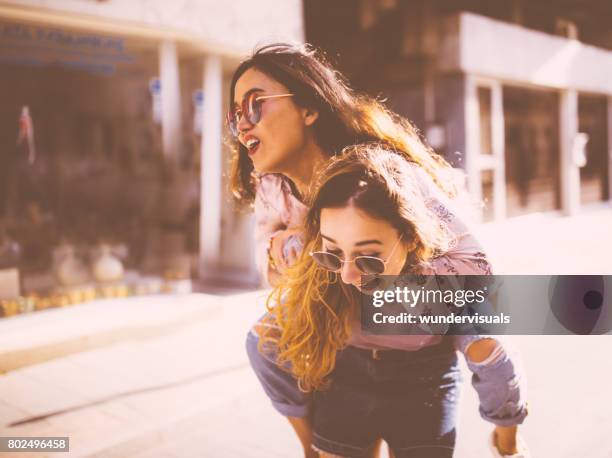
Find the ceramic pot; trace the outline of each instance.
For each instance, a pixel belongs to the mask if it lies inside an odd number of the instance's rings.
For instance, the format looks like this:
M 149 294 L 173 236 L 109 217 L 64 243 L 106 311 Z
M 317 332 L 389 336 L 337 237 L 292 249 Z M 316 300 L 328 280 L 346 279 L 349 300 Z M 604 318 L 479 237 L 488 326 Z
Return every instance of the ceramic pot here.
M 109 282 L 121 280 L 124 274 L 124 267 L 120 260 L 113 254 L 109 245 L 102 244 L 99 248 L 98 255 L 94 260 L 92 264 L 92 271 L 94 279 L 99 282 Z

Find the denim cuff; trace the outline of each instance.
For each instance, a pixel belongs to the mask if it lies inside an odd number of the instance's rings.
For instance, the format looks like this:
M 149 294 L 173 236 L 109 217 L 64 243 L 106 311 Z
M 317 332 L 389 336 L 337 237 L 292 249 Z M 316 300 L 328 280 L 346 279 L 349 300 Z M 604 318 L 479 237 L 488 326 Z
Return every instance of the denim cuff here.
M 304 405 L 300 405 L 285 403 L 273 400 L 271 400 L 273 407 L 282 415 L 288 417 L 305 417 L 309 416 L 310 412 L 310 408 L 309 404 Z
M 492 416 L 483 411 L 482 406 L 479 410 L 481 416 L 484 420 L 494 424 L 498 426 L 503 426 L 507 427 L 519 425 L 523 423 L 528 414 L 527 402 L 523 406 L 515 406 L 514 405 L 515 409 L 509 409 L 507 414 L 503 412 L 501 414 L 506 416 Z

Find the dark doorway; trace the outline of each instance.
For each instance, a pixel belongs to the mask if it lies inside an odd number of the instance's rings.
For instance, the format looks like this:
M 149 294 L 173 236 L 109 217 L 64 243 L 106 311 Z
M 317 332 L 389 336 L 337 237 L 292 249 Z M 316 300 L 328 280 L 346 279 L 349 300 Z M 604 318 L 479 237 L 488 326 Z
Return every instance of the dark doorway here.
M 578 100 L 579 116 L 579 131 L 587 134 L 589 138 L 586 148 L 586 165 L 580 169 L 581 197 L 581 203 L 586 204 L 609 200 L 608 146 L 607 123 L 607 97 L 580 95 Z
M 559 96 L 553 92 L 505 86 L 503 97 L 505 128 L 505 155 L 507 207 L 507 216 L 516 216 L 529 213 L 561 209 L 560 178 L 559 125 Z

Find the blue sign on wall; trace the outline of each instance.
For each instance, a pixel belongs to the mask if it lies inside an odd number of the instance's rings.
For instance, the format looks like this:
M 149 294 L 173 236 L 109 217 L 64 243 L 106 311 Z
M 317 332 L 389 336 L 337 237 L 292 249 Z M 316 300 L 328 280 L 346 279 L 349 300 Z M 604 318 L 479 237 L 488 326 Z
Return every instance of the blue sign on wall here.
M 118 37 L 82 33 L 61 29 L 32 25 L 8 23 L 0 23 L 0 62 L 35 66 L 52 65 L 74 69 L 96 74 L 110 75 L 115 73 L 118 64 L 132 64 L 136 59 L 127 53 L 124 38 Z

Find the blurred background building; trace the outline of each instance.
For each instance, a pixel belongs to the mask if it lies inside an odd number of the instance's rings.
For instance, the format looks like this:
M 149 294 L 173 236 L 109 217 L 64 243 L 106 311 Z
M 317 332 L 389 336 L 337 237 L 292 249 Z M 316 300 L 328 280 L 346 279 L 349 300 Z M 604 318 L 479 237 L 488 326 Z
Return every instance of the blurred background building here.
M 385 98 L 396 111 L 414 121 L 433 147 L 466 172 L 471 193 L 485 203 L 483 219 L 494 220 L 536 212 L 560 212 L 571 215 L 591 206 L 609 202 L 612 141 L 612 3 L 604 0 L 505 0 L 493 2 L 482 0 L 386 0 L 340 1 L 306 0 L 305 5 L 306 39 L 328 50 L 330 56 L 357 86 Z
M 253 261 L 253 216 L 235 209 L 228 190 L 229 152 L 224 143 L 229 79 L 241 58 L 259 44 L 280 41 L 307 41 L 323 48 L 356 87 L 383 98 L 396 111 L 414 121 L 432 146 L 467 174 L 468 189 L 483 204 L 482 221 L 495 221 L 532 213 L 575 215 L 610 205 L 612 140 L 612 3 L 601 0 L 452 0 L 274 0 L 217 2 L 213 0 L 154 1 L 136 0 L 0 0 L 0 247 L 2 268 L 18 267 L 21 292 L 52 291 L 59 287 L 64 294 L 82 286 L 128 279 L 131 289 L 146 292 L 187 287 L 183 280 L 258 284 Z M 0 281 L 15 282 L 14 272 Z M 58 300 L 78 301 L 78 295 Z
M 84 284 L 98 284 L 94 267 L 103 252 L 108 276 L 121 273 L 133 283 L 148 283 L 151 291 L 159 290 L 166 280 L 182 280 L 191 278 L 222 279 L 257 284 L 252 252 L 252 217 L 234 209 L 227 185 L 229 152 L 224 143 L 229 79 L 240 60 L 258 44 L 273 41 L 304 41 L 302 7 L 300 0 L 262 1 L 235 0 L 221 4 L 215 1 L 56 0 L 0 1 L 0 246 L 18 246 L 22 291 L 49 291 L 58 286 L 72 289 Z M 16 254 L 12 251 L 3 258 L 10 265 Z

